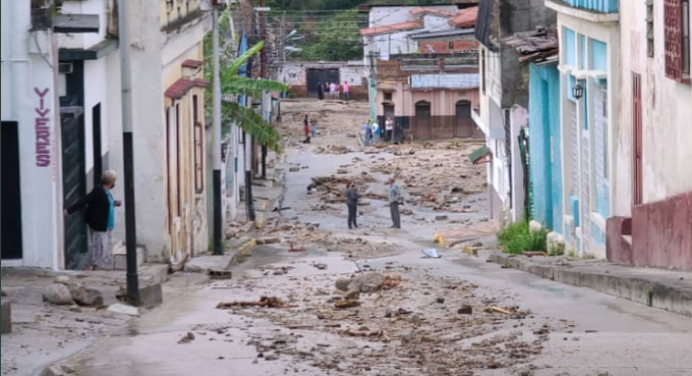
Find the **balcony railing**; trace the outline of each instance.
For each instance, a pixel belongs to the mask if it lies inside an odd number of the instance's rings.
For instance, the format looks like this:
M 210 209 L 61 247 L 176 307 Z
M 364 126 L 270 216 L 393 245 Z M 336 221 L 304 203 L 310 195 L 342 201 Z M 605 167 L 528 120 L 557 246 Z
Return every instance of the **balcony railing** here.
M 566 3 L 566 4 L 576 8 L 580 8 L 592 11 L 603 13 L 618 13 L 619 0 L 556 0 L 559 2 Z

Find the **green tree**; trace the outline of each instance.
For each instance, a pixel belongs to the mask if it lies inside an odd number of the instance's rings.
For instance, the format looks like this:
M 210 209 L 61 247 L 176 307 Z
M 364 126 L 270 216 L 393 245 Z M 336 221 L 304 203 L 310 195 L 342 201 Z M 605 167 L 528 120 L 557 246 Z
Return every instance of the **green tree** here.
M 222 48 L 220 59 L 221 70 L 220 75 L 222 97 L 242 95 L 259 98 L 264 91 L 281 92 L 288 89 L 285 84 L 271 80 L 243 77 L 239 75 L 240 68 L 261 51 L 264 46 L 263 42 L 258 43 L 240 56 L 236 58 L 234 35 L 230 35 L 230 29 L 228 25 L 230 18 L 230 12 L 226 11 L 219 20 L 220 34 L 220 44 Z M 222 103 L 222 113 L 225 135 L 229 132 L 231 123 L 235 123 L 262 145 L 266 145 L 269 149 L 277 152 L 281 152 L 280 133 L 259 114 L 250 108 L 243 107 L 237 102 L 225 100 Z M 204 43 L 205 53 L 205 75 L 208 80 L 213 81 L 213 41 L 211 33 L 205 39 Z M 207 89 L 207 109 L 212 109 L 213 88 L 211 84 Z
M 343 61 L 362 57 L 363 51 L 363 42 L 360 36 L 360 28 L 366 24 L 358 25 L 366 20 L 356 11 L 345 11 L 339 13 L 335 16 L 318 23 L 312 32 L 314 36 L 306 41 L 302 46 L 303 52 L 301 59 L 312 60 L 322 60 Z

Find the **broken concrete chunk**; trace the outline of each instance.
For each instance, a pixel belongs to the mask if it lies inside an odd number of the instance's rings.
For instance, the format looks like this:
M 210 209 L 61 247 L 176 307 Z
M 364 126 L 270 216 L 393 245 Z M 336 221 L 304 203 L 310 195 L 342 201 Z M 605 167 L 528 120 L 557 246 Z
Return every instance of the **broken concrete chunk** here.
M 61 275 L 56 277 L 54 282 L 58 284 L 61 284 L 66 285 L 70 282 L 70 278 L 69 276 Z
M 363 293 L 372 293 L 378 291 L 384 285 L 385 279 L 385 274 L 374 272 L 363 274 L 353 279 L 349 285 L 347 290 L 357 290 Z
M 448 216 L 446 215 L 439 215 L 434 218 L 438 221 L 443 221 L 448 219 Z
M 109 306 L 107 310 L 108 311 L 113 313 L 129 315 L 130 316 L 137 316 L 139 315 L 139 311 L 137 307 L 130 306 L 122 304 L 114 304 L 110 306 Z
M 44 288 L 43 296 L 43 300 L 53 304 L 60 305 L 73 305 L 73 299 L 70 291 L 67 286 L 60 284 L 53 284 Z
M 472 306 L 468 305 L 465 305 L 458 309 L 457 313 L 460 314 L 469 315 L 473 313 L 473 309 Z
M 104 306 L 104 300 L 103 295 L 101 291 L 78 284 L 70 284 L 68 288 L 73 300 L 78 304 L 83 306 L 94 307 Z
M 348 291 L 348 288 L 352 281 L 352 279 L 348 278 L 341 278 L 337 280 L 335 285 L 338 290 L 344 291 Z
M 301 168 L 298 166 L 291 166 L 289 169 L 290 172 L 296 172 L 300 171 Z

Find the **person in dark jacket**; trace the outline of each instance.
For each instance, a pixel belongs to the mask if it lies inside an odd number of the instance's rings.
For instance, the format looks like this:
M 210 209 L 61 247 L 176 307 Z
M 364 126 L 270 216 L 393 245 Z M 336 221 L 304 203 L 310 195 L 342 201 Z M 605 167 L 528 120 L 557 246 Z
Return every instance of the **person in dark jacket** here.
M 86 196 L 81 199 L 76 203 L 65 210 L 65 216 L 86 209 L 86 214 L 85 219 L 90 229 L 91 240 L 88 260 L 90 266 L 100 269 L 109 270 L 113 268 L 113 262 L 111 238 L 111 233 L 115 223 L 115 207 L 121 206 L 121 202 L 113 198 L 111 191 L 115 186 L 117 178 L 116 172 L 112 170 L 108 170 L 103 174 L 102 181 L 102 185 L 96 187 Z
M 305 144 L 309 144 L 311 143 L 311 139 L 310 135 L 311 133 L 309 121 L 309 115 L 305 114 L 303 122 L 303 131 L 305 135 L 306 139 L 302 142 Z
M 318 82 L 317 86 L 318 98 L 319 100 L 323 100 L 325 92 L 324 91 L 324 84 L 323 86 L 322 82 Z
M 350 182 L 347 187 L 346 194 L 346 202 L 348 210 L 348 225 L 349 229 L 358 228 L 357 219 L 357 207 L 359 195 L 356 189 L 356 186 L 354 182 Z

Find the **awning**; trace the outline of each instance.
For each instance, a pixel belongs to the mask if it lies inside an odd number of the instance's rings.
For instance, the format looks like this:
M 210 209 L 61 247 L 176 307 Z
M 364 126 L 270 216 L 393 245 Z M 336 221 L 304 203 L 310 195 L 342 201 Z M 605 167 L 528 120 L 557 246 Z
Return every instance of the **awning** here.
M 205 88 L 209 85 L 209 81 L 200 78 L 192 79 L 182 78 L 178 80 L 165 91 L 165 97 L 176 100 L 180 99 L 184 96 L 193 88 Z
M 480 148 L 476 150 L 472 153 L 471 154 L 469 158 L 474 165 L 489 161 L 490 158 L 492 158 L 492 154 L 490 149 L 485 145 Z
M 62 62 L 69 62 L 91 60 L 98 60 L 106 56 L 118 48 L 118 41 L 111 39 L 107 39 L 87 49 L 69 49 L 61 48 L 59 51 L 59 60 Z

